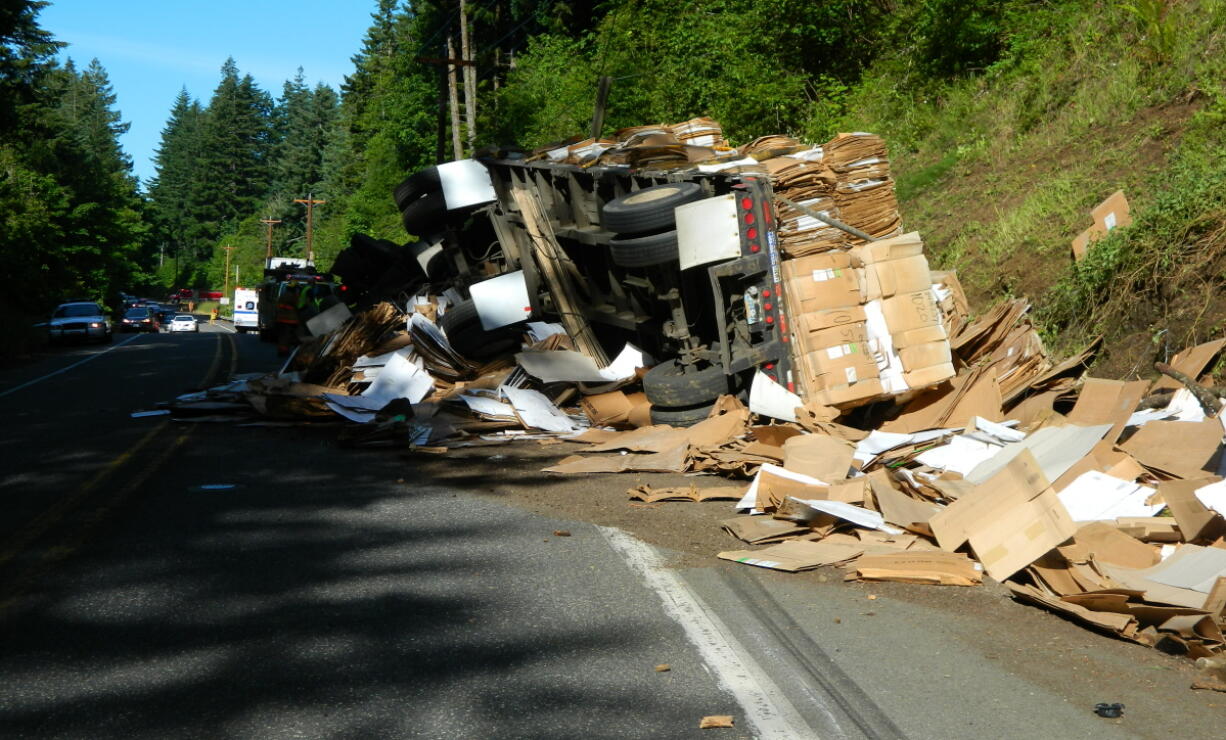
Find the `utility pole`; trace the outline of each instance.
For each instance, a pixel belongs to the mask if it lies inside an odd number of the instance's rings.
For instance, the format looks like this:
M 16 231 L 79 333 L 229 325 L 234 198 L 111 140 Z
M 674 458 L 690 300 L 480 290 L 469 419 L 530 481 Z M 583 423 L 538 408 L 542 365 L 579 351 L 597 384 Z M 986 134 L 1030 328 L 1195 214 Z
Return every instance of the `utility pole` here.
M 475 151 L 476 133 L 476 67 L 470 63 L 462 67 L 464 90 L 466 122 L 468 147 L 470 152 Z M 459 7 L 460 11 L 461 53 L 463 59 L 471 62 L 472 58 L 470 51 L 470 39 L 471 33 L 467 17 L 465 0 L 460 0 Z
M 456 65 L 453 63 L 448 65 L 448 82 L 453 151 L 455 160 L 463 159 L 463 152 L 460 131 L 460 121 L 458 97 L 456 74 Z M 449 59 L 456 57 L 452 37 L 448 34 L 447 43 L 447 55 Z
M 230 269 L 231 253 L 235 247 L 232 246 L 225 246 L 221 248 L 226 251 L 224 278 L 223 299 L 229 296 L 229 281 Z
M 306 241 L 308 266 L 313 266 L 313 253 L 312 230 L 313 206 L 326 203 L 327 201 L 314 199 L 312 194 L 308 194 L 308 199 L 295 199 L 294 202 L 305 204 L 307 208 Z
M 438 112 L 438 135 L 436 157 L 437 163 L 442 163 L 445 144 L 445 136 L 448 102 L 450 98 L 452 131 L 453 135 L 453 149 L 456 160 L 462 157 L 459 129 L 460 124 L 455 74 L 455 68 L 475 66 L 473 61 L 455 57 L 452 39 L 448 37 L 443 57 L 433 57 L 421 56 L 415 57 L 415 61 L 426 64 L 439 65 L 440 79 L 439 107 Z M 472 76 L 475 82 L 475 70 Z
M 272 230 L 274 225 L 282 222 L 281 220 L 267 219 L 261 219 L 261 223 L 265 224 L 267 233 L 266 252 L 266 260 L 265 267 L 266 269 L 271 265 L 272 249 L 271 245 L 272 237 Z

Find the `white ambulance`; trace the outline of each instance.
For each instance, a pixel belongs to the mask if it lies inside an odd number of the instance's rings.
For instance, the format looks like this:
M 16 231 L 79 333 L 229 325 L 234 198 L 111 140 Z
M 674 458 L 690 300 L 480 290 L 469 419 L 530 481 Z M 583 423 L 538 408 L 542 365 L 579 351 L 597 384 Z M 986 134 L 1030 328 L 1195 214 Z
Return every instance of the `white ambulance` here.
M 257 331 L 259 327 L 258 303 L 259 299 L 258 290 L 240 288 L 235 289 L 233 308 L 233 319 L 234 327 L 237 332 Z

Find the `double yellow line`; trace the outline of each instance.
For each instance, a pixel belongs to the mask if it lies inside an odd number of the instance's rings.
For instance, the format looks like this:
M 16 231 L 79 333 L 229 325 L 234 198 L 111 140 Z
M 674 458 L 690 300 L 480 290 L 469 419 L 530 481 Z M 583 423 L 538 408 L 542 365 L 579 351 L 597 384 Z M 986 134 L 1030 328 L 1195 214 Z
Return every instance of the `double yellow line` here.
M 89 519 L 71 537 L 53 547 L 49 547 L 39 561 L 10 581 L 9 591 L 0 601 L 0 614 L 12 606 L 21 596 L 33 580 L 76 551 L 116 507 L 132 496 L 186 442 L 193 429 L 189 426 L 176 436 L 175 440 L 161 451 L 141 472 L 125 484 L 107 501 L 93 512 Z M 63 520 L 65 516 L 84 502 L 93 491 L 114 475 L 168 428 L 170 421 L 162 421 L 134 444 L 114 458 L 69 496 L 62 498 L 22 528 L 0 553 L 0 569 L 24 552 L 29 545 L 45 535 Z M 232 335 L 219 333 L 214 356 L 207 371 L 198 385 L 207 386 L 213 382 L 221 366 L 224 345 L 228 343 L 231 348 L 230 375 L 237 367 L 237 346 Z

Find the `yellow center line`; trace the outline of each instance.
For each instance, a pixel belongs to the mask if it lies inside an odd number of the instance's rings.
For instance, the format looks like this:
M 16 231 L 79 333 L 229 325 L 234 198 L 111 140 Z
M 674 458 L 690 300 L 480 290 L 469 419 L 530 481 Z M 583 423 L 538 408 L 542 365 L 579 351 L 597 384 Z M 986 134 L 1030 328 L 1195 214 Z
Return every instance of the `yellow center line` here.
M 96 488 L 114 474 L 167 428 L 169 421 L 162 421 L 133 445 L 115 457 L 71 495 L 61 499 L 23 527 L 0 553 L 0 568 L 19 554 L 32 542 L 42 536 L 62 519 L 65 514 L 76 506 Z M 206 385 L 219 367 L 222 357 L 223 341 L 219 334 L 214 356 L 209 368 L 199 385 Z M 168 450 L 172 451 L 178 448 L 189 432 L 184 432 Z M 168 455 L 160 455 L 156 460 L 163 461 Z M 155 466 L 147 466 L 146 472 L 151 473 Z M 141 480 L 148 477 L 142 474 Z

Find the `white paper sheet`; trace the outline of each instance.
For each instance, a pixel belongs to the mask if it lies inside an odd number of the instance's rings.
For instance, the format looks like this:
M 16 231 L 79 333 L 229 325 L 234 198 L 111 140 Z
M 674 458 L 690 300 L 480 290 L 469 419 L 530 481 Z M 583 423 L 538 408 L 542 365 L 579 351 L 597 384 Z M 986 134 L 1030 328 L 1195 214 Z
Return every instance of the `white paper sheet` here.
M 400 354 L 394 354 L 362 395 L 374 399 L 383 399 L 384 403 L 396 398 L 405 398 L 411 403 L 418 403 L 434 389 L 432 377 Z
M 1183 544 L 1178 547 L 1174 553 L 1150 570 L 1148 576 L 1150 580 L 1167 585 L 1208 594 L 1214 585 L 1218 577 L 1226 576 L 1226 549 Z
M 1194 494 L 1199 501 L 1206 507 L 1226 517 L 1226 479 L 1197 489 Z
M 458 397 L 475 413 L 501 419 L 515 420 L 515 410 L 512 405 L 499 400 L 476 394 L 463 393 Z
M 1007 445 L 995 456 L 977 465 L 964 479 L 976 484 L 984 482 L 1015 458 L 1022 450 L 1029 449 L 1048 481 L 1055 481 L 1065 472 L 1088 454 L 1113 425 L 1108 424 L 1086 427 L 1072 425 L 1042 428 L 1020 442 Z
M 827 483 L 810 476 L 783 468 L 770 463 L 765 463 L 760 468 L 740 501 L 734 507 L 739 510 L 749 510 L 755 514 L 762 514 L 761 510 L 755 509 L 759 486 L 759 480 L 763 472 L 804 484 L 811 485 L 827 486 Z
M 512 404 L 517 414 L 525 425 L 542 430 L 558 432 L 574 432 L 579 428 L 572 419 L 557 408 L 546 396 L 535 390 L 510 388 L 503 386 L 499 390 Z
M 1171 419 L 1176 420 L 1194 422 L 1204 421 L 1205 415 L 1203 409 L 1193 395 L 1184 387 L 1175 392 L 1165 408 L 1159 409 L 1148 409 L 1135 412 L 1130 416 L 1127 426 L 1140 426 L 1150 421 Z
M 578 352 L 563 350 L 541 352 L 537 351 L 521 352 L 516 355 L 517 362 L 529 374 L 544 382 L 573 382 L 606 383 L 627 380 L 634 377 L 636 368 L 644 366 L 644 353 L 628 343 L 619 355 L 605 368 L 597 368 L 592 359 Z
M 854 458 L 862 464 L 867 463 L 880 454 L 889 450 L 908 444 L 916 444 L 939 438 L 945 435 L 958 430 L 958 428 L 929 430 L 910 434 L 884 432 L 877 430 L 870 431 L 870 435 L 857 443 Z
M 751 385 L 749 401 L 749 410 L 754 413 L 792 422 L 796 421 L 795 409 L 803 404 L 802 399 L 796 394 L 791 392 L 759 370 L 755 374 Z
M 813 508 L 851 522 L 861 527 L 878 530 L 891 534 L 901 534 L 904 530 L 885 523 L 884 519 L 880 513 L 844 502 L 827 500 L 811 500 L 793 499 Z
M 1130 481 L 1122 480 L 1098 471 L 1088 471 L 1077 478 L 1057 494 L 1074 522 L 1113 520 L 1119 517 L 1152 517 L 1163 508 L 1162 504 L 1151 505 L 1144 503 L 1154 493 L 1154 489 Z
M 925 451 L 916 457 L 919 462 L 934 468 L 956 472 L 965 476 L 978 464 L 994 456 L 1002 449 L 1001 445 L 985 443 L 965 435 L 959 435 L 952 438 L 948 444 Z
M 1015 420 L 998 423 L 974 416 L 970 425 L 975 428 L 975 432 L 967 432 L 968 436 L 987 442 L 1001 445 L 1021 441 L 1027 437 L 1025 433 L 1013 428 L 1019 423 Z

